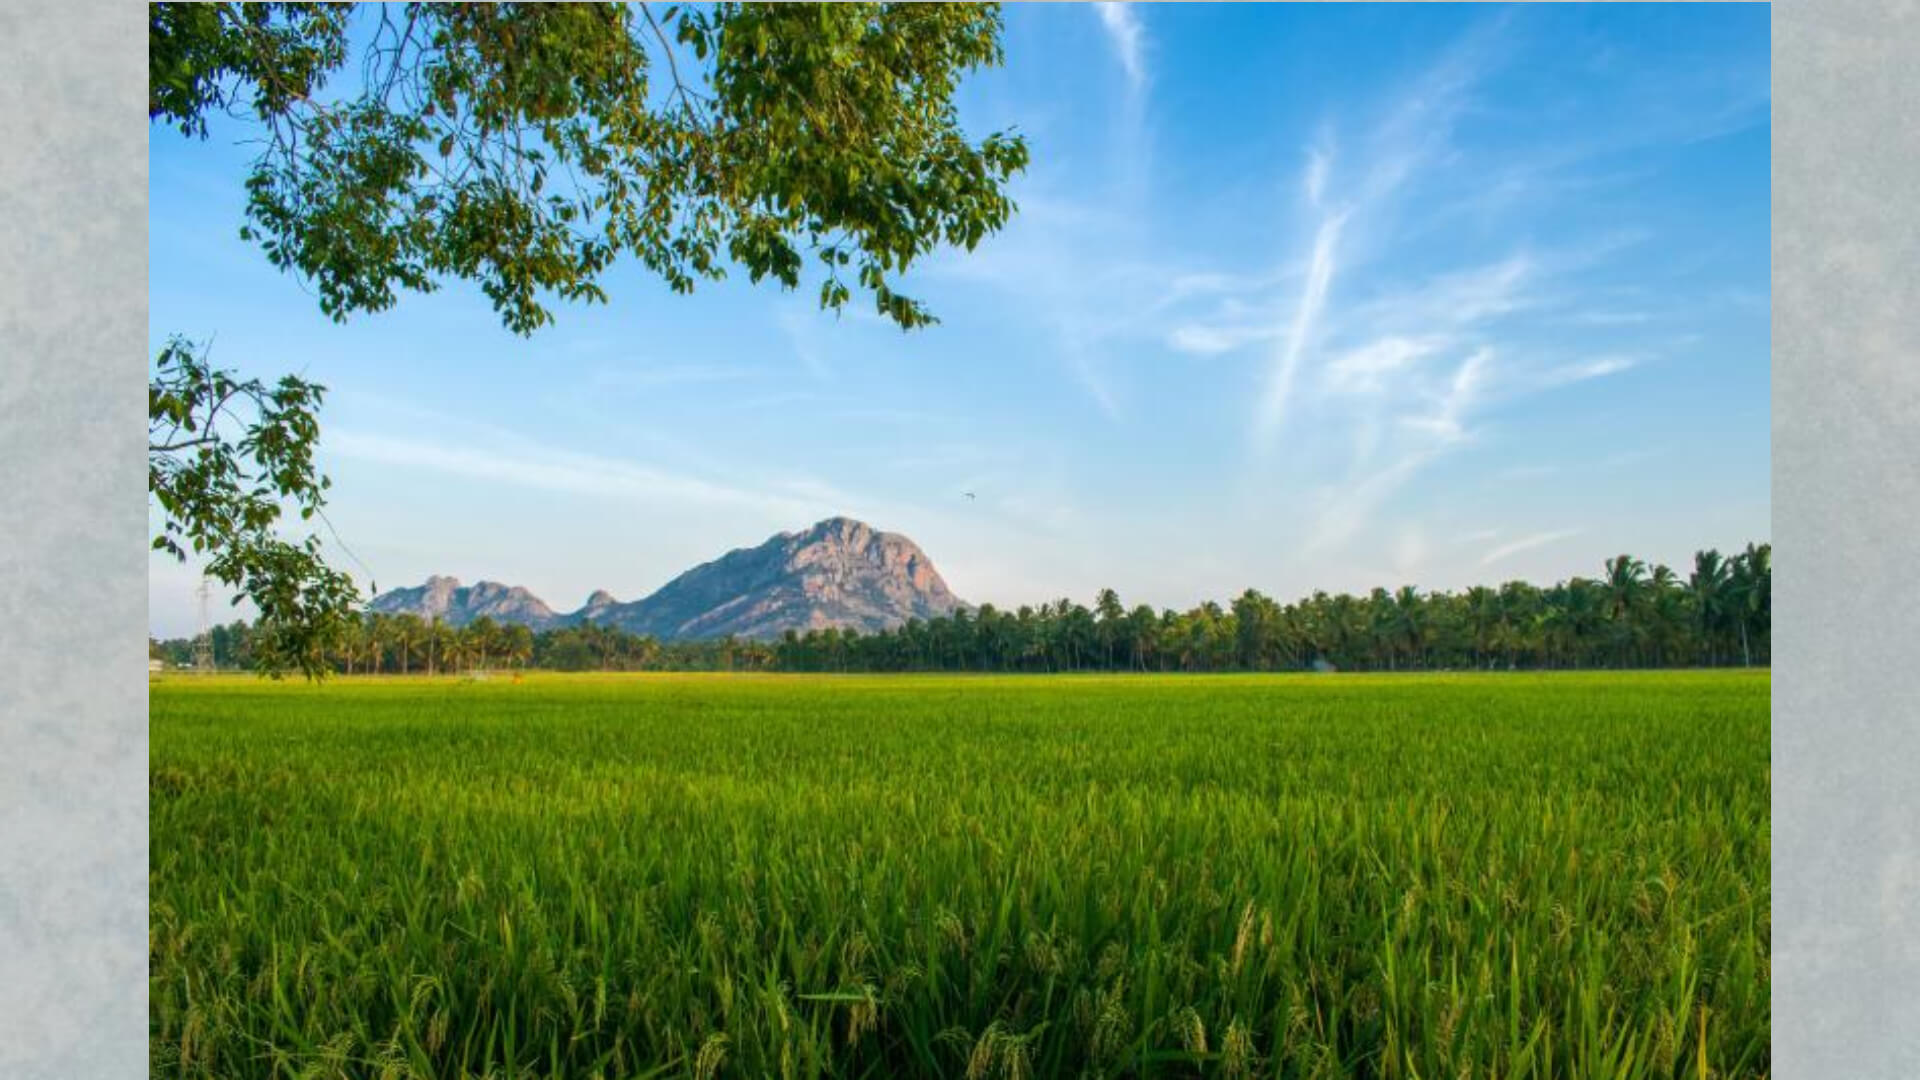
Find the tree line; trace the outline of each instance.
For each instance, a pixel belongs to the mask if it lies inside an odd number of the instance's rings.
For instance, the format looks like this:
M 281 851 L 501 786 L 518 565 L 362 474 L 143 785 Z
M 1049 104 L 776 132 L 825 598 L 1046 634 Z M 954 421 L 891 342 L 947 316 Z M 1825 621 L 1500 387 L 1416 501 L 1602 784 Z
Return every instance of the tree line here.
M 320 650 L 322 672 L 346 675 L 428 675 L 497 670 L 614 671 L 666 670 L 672 671 L 771 670 L 774 648 L 767 643 L 732 638 L 669 643 L 595 622 L 538 632 L 522 624 L 496 622 L 484 616 L 459 626 L 417 615 L 370 612 L 337 625 Z M 208 633 L 211 662 L 217 670 L 265 670 L 261 628 L 245 619 L 212 627 Z M 195 638 L 150 640 L 150 656 L 178 669 L 194 667 Z
M 569 671 L 727 671 L 856 672 L 953 671 L 1025 672 L 1544 669 L 1684 667 L 1770 664 L 1771 548 L 1762 542 L 1729 557 L 1713 550 L 1697 552 L 1688 575 L 1626 555 L 1606 560 L 1599 577 L 1576 576 L 1545 588 L 1518 580 L 1456 592 L 1377 588 L 1364 596 L 1321 592 L 1287 605 L 1249 588 L 1225 607 L 1210 601 L 1184 612 L 1125 606 L 1113 589 L 1102 589 L 1089 607 L 1067 599 L 1005 611 L 988 604 L 874 633 L 835 629 L 789 631 L 774 642 L 730 638 L 672 643 L 594 623 L 541 631 L 481 618 L 460 627 L 411 615 L 369 614 L 345 625 L 325 651 L 327 669 L 343 674 L 429 674 L 497 668 Z M 220 668 L 255 667 L 253 627 L 237 622 L 211 630 L 212 661 Z M 182 667 L 192 665 L 193 641 L 153 642 L 152 655 Z
M 1541 669 L 1712 666 L 1770 664 L 1771 544 L 1751 545 L 1731 558 L 1712 550 L 1698 552 L 1688 577 L 1625 554 L 1606 561 L 1600 578 L 1574 577 L 1546 588 L 1519 581 L 1456 592 L 1377 588 L 1365 596 L 1321 592 L 1286 605 L 1250 588 L 1225 607 L 1211 601 L 1185 612 L 1124 606 L 1113 589 L 1101 590 L 1090 608 L 1066 599 L 1008 612 L 988 606 L 869 635 L 831 629 L 786 634 L 775 648 L 775 668 L 796 671 L 1185 671 Z

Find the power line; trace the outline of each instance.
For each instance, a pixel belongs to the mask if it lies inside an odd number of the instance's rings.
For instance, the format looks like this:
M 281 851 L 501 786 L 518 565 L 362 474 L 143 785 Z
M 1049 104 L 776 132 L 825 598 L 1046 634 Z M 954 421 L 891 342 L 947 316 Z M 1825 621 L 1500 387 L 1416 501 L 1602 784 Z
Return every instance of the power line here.
M 194 666 L 196 673 L 205 674 L 211 671 L 213 667 L 209 605 L 209 585 L 203 573 L 197 591 L 200 630 L 194 642 Z

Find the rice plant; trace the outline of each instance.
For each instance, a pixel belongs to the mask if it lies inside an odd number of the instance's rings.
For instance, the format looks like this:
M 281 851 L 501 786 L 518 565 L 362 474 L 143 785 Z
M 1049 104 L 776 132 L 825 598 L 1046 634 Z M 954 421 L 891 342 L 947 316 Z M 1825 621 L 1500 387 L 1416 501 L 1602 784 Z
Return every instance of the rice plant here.
M 160 681 L 151 697 L 150 1057 L 153 1077 L 556 1078 L 1179 1076 L 1365 1078 L 1757 1077 L 1769 1073 L 1769 685 L 1765 672 L 1583 675 L 1108 677 L 530 676 L 522 683 L 389 678 L 291 686 L 248 680 Z

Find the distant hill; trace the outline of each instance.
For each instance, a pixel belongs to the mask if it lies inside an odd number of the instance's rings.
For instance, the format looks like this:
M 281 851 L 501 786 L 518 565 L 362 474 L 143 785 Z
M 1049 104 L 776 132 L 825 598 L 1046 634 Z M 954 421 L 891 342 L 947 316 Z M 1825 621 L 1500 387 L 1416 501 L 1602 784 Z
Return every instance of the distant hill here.
M 538 630 L 559 624 L 560 619 L 544 602 L 524 588 L 487 581 L 464 587 L 456 578 L 435 575 L 418 587 L 391 590 L 376 597 L 370 606 L 373 611 L 385 614 L 412 613 L 424 619 L 437 618 L 451 625 L 461 626 L 483 616 L 500 623 L 521 623 Z
M 373 601 L 373 610 L 391 614 L 407 612 L 460 625 L 484 614 L 497 622 L 522 623 L 539 630 L 591 621 L 666 640 L 689 640 L 725 637 L 773 639 L 790 629 L 852 628 L 867 632 L 897 626 L 911 618 L 927 619 L 951 613 L 964 605 L 950 591 L 926 554 L 910 539 L 849 518 L 835 516 L 800 532 L 778 534 L 756 547 L 737 549 L 685 572 L 645 599 L 624 603 L 598 590 L 579 611 L 559 615 L 525 589 L 486 582 L 464 588 L 453 578 L 434 576 L 423 586 L 386 592 Z

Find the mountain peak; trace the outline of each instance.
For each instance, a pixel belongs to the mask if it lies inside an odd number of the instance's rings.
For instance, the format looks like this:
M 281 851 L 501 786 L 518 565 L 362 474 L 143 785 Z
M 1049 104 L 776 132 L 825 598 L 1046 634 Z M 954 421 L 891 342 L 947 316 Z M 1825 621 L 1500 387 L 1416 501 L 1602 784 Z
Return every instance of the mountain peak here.
M 961 606 L 922 550 L 905 536 L 879 531 L 864 522 L 842 515 L 822 520 L 803 532 L 778 534 L 754 548 L 738 550 L 687 572 L 618 617 L 624 626 L 664 638 L 775 637 L 786 631 L 833 627 L 867 632 L 948 613 Z
M 497 623 L 521 623 L 537 629 L 544 629 L 557 621 L 555 613 L 543 602 L 524 588 L 483 580 L 470 587 L 461 586 L 457 578 L 433 574 L 420 587 L 392 590 L 375 597 L 370 606 L 370 610 L 384 614 L 411 614 L 460 626 L 484 616 Z
M 846 539 L 876 532 L 870 525 L 856 519 L 844 516 L 834 516 L 822 520 L 800 533 L 782 534 L 813 540 L 825 539 L 830 537 Z
M 755 547 L 737 549 L 680 575 L 650 597 L 622 604 L 605 590 L 596 590 L 580 610 L 559 616 L 524 588 L 486 581 L 464 588 L 453 578 L 435 575 L 423 586 L 386 592 L 373 601 L 373 610 L 388 613 L 410 612 L 459 625 L 485 614 L 496 622 L 518 622 L 540 629 L 588 620 L 668 640 L 725 637 L 774 638 L 789 630 L 837 628 L 867 632 L 894 627 L 911 618 L 926 620 L 962 608 L 925 553 L 912 540 L 846 516 L 833 516 L 799 532 L 778 533 Z

